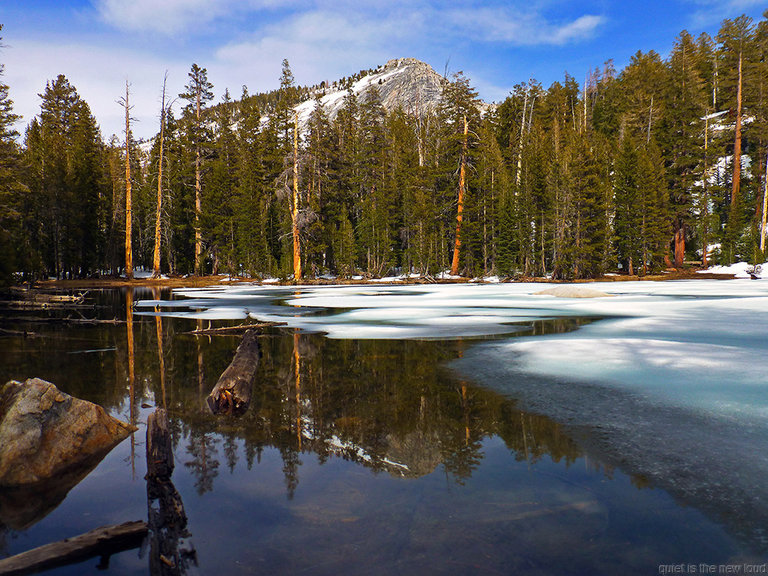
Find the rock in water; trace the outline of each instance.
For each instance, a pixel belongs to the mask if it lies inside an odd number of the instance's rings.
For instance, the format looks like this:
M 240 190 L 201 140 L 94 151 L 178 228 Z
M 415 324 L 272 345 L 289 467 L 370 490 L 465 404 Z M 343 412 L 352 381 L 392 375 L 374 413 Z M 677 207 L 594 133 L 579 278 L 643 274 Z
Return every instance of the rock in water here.
M 585 298 L 610 297 L 611 295 L 604 292 L 581 286 L 573 285 L 560 285 L 556 287 L 547 289 L 534 293 L 534 295 L 546 295 L 564 298 Z
M 138 428 L 108 416 L 102 407 L 61 392 L 51 383 L 35 378 L 24 382 L 10 381 L 0 389 L 0 486 L 17 486 L 33 484 L 55 476 L 99 455 L 103 456 Z

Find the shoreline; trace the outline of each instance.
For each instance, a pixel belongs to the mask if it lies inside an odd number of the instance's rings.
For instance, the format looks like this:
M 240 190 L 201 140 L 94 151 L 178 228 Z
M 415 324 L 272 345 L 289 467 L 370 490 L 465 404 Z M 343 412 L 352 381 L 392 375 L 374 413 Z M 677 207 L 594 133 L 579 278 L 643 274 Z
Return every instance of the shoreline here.
M 736 278 L 735 274 L 711 273 L 694 270 L 670 270 L 662 273 L 643 276 L 631 275 L 606 275 L 593 279 L 559 280 L 543 277 L 523 277 L 507 278 L 492 281 L 482 278 L 469 278 L 465 277 L 441 279 L 426 277 L 400 277 L 376 279 L 370 278 L 346 279 L 342 278 L 330 279 L 310 279 L 298 281 L 289 280 L 265 281 L 249 278 L 225 276 L 195 276 L 155 278 L 135 278 L 131 280 L 120 278 L 65 279 L 60 280 L 52 279 L 33 282 L 28 288 L 45 289 L 90 289 L 132 287 L 179 288 L 235 285 L 242 284 L 273 286 L 317 286 L 340 285 L 402 285 L 519 283 L 572 284 L 638 281 L 709 280 L 728 280 Z

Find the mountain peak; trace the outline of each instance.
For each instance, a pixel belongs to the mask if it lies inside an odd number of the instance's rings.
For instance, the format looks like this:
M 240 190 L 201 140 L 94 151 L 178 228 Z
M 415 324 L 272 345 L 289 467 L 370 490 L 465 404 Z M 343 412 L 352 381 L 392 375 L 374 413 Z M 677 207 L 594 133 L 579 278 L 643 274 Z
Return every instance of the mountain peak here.
M 442 94 L 444 79 L 428 64 L 414 58 L 390 59 L 385 65 L 364 76 L 352 84 L 348 90 L 339 90 L 324 94 L 320 100 L 329 118 L 333 120 L 343 106 L 345 97 L 350 90 L 360 99 L 364 99 L 374 89 L 378 90 L 383 105 L 388 112 L 400 108 L 409 114 L 421 115 L 434 111 Z M 296 108 L 299 113 L 301 123 L 307 125 L 315 100 L 311 99 L 299 104 Z

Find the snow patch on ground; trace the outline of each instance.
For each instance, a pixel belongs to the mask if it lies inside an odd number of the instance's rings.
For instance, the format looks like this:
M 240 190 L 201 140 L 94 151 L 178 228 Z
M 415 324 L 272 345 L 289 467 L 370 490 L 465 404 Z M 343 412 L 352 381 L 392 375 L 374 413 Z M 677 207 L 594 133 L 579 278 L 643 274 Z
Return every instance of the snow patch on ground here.
M 717 266 L 713 266 L 699 272 L 704 273 L 727 274 L 733 274 L 737 278 L 751 278 L 749 271 L 755 271 L 755 265 L 744 262 L 739 262 L 731 265 Z M 763 280 L 768 280 L 768 262 L 758 265 L 760 268 L 758 275 Z

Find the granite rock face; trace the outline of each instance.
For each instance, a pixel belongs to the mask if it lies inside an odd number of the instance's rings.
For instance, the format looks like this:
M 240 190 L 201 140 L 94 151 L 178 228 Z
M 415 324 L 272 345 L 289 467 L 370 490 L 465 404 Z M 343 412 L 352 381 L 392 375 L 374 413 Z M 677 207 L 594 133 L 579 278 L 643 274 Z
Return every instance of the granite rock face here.
M 135 427 L 109 416 L 102 407 L 73 397 L 60 391 L 51 383 L 35 378 L 24 382 L 10 381 L 0 388 L 0 486 L 23 486 L 41 482 L 66 472 L 98 457 L 102 457 L 121 441 L 135 431 Z
M 428 64 L 413 58 L 401 58 L 392 60 L 354 83 L 349 89 L 332 90 L 327 92 L 323 91 L 320 102 L 329 119 L 333 121 L 345 104 L 345 98 L 350 92 L 354 94 L 360 103 L 364 103 L 374 90 L 378 91 L 383 106 L 389 113 L 399 108 L 409 114 L 421 116 L 434 112 L 439 104 L 446 81 Z M 311 114 L 315 107 L 315 99 L 311 98 L 295 107 L 303 130 L 307 129 Z

